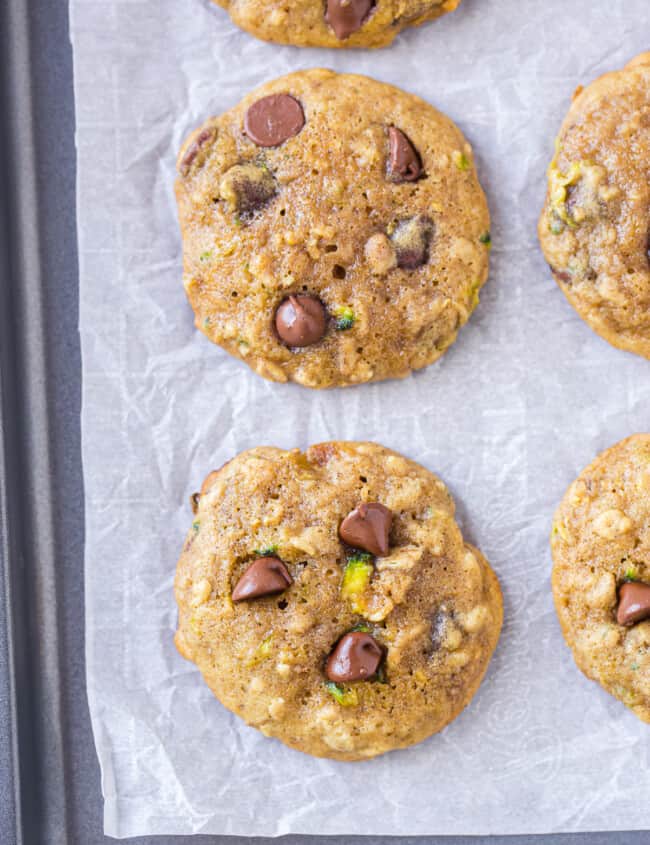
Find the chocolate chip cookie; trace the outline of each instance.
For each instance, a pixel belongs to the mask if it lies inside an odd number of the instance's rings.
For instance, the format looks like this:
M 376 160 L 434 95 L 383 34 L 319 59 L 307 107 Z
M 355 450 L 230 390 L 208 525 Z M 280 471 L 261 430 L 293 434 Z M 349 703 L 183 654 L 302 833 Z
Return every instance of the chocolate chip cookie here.
M 181 655 L 196 663 L 209 687 L 225 706 L 265 734 L 307 753 L 344 760 L 359 760 L 411 745 L 442 729 L 469 703 L 481 682 L 498 639 L 502 621 L 502 602 L 497 578 L 481 553 L 464 540 L 454 518 L 454 503 L 444 484 L 424 468 L 385 448 L 372 443 L 332 442 L 309 447 L 305 452 L 264 447 L 242 453 L 206 478 L 200 492 L 191 498 L 196 513 L 178 564 L 175 583 L 179 614 L 176 643 Z
M 279 0 L 268 2 L 260 0 L 213 0 L 227 10 L 235 24 L 259 38 L 279 43 L 306 46 L 375 48 L 390 44 L 402 29 L 423 24 L 457 8 L 462 0 L 296 0 L 290 3 Z
M 228 112 L 205 123 L 190 136 L 179 155 L 176 189 L 184 246 L 184 283 L 199 329 L 262 376 L 278 382 L 294 381 L 315 389 L 404 376 L 435 361 L 449 347 L 475 307 L 488 272 L 489 216 L 469 145 L 451 121 L 419 98 L 368 78 L 322 70 L 301 71 L 266 84 Z
M 556 142 L 556 154 L 549 169 L 546 202 L 539 223 L 539 235 L 543 251 L 559 286 L 583 319 L 600 335 L 616 347 L 650 358 L 650 179 L 648 165 L 650 158 L 650 51 L 639 56 L 620 71 L 605 74 L 587 87 L 578 89 Z
M 552 579 L 555 604 L 565 638 L 580 669 L 626 705 L 643 721 L 650 722 L 650 434 L 637 434 L 615 445 L 598 456 L 568 489 L 555 516 L 551 541 L 554 565 Z

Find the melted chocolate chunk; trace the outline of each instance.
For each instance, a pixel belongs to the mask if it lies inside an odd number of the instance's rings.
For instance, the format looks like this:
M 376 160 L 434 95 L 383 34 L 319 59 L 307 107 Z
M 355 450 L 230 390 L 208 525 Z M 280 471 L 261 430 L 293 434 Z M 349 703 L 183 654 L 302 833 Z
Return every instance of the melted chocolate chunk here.
M 428 262 L 429 256 L 429 248 L 434 229 L 432 221 L 426 216 L 417 214 L 417 216 L 399 221 L 391 236 L 391 240 L 396 250 L 397 266 L 404 269 L 414 270 Z
M 277 189 L 275 178 L 266 166 L 252 163 L 232 166 L 224 175 L 221 180 L 219 189 L 221 198 L 227 202 L 229 210 L 245 218 L 250 218 L 255 212 L 263 207 L 275 196 Z
M 249 107 L 246 113 L 244 123 L 244 130 L 247 136 L 259 146 L 264 147 L 273 147 L 278 146 L 299 133 L 305 124 L 304 112 L 301 105 L 295 98 L 288 94 L 273 94 L 258 100 Z

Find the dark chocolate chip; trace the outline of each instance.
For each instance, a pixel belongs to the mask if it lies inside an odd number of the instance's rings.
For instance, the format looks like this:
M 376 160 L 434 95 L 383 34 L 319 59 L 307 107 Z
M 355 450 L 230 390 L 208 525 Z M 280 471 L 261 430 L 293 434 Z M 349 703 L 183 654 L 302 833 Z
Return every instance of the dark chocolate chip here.
M 396 251 L 397 263 L 398 267 L 411 270 L 420 267 L 428 261 L 430 244 L 433 233 L 433 223 L 427 216 L 418 215 L 411 218 L 400 220 L 390 237 Z
M 237 583 L 232 594 L 233 602 L 258 598 L 273 595 L 284 591 L 292 584 L 293 580 L 285 565 L 279 558 L 270 556 L 257 558 L 246 570 Z
M 230 211 L 244 217 L 250 217 L 253 213 L 261 208 L 275 196 L 277 190 L 276 181 L 269 169 L 265 166 L 252 163 L 232 166 L 223 176 L 220 183 L 220 197 L 227 202 Z
M 647 619 L 650 619 L 650 585 L 638 582 L 631 581 L 622 585 L 619 591 L 619 602 L 617 612 L 617 621 L 619 625 L 630 626 Z
M 327 320 L 327 314 L 323 304 L 317 297 L 306 295 L 292 295 L 283 301 L 277 309 L 275 317 L 275 325 L 277 333 L 282 341 L 289 347 L 306 347 L 316 343 L 325 335 Z
M 379 557 L 387 554 L 389 549 L 389 537 L 392 521 L 392 511 L 380 503 L 365 503 L 360 505 L 348 514 L 340 525 L 339 534 L 343 541 L 354 548 L 359 548 Z
M 369 680 L 376 674 L 384 655 L 384 649 L 370 634 L 363 632 L 351 632 L 343 636 L 338 642 L 326 661 L 325 672 L 328 679 L 337 683 Z
M 398 128 L 390 126 L 388 130 L 389 136 L 389 151 L 388 176 L 391 181 L 398 183 L 416 181 L 422 176 L 422 166 L 420 156 L 407 136 Z
M 201 149 L 214 137 L 214 128 L 210 127 L 201 130 L 194 140 L 187 149 L 178 166 L 179 171 L 182 176 L 188 175 L 192 165 Z
M 375 4 L 374 0 L 327 0 L 327 5 L 325 18 L 339 40 L 343 40 L 360 29 L 369 16 Z
M 299 102 L 289 94 L 273 94 L 256 101 L 247 110 L 244 121 L 244 130 L 247 136 L 259 146 L 266 147 L 276 147 L 300 132 L 304 125 L 305 121 L 303 110 Z

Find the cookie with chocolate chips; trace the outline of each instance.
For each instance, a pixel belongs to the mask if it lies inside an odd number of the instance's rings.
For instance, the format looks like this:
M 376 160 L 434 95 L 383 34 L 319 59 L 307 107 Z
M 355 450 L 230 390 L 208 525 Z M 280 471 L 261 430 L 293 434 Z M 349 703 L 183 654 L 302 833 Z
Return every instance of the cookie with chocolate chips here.
M 551 540 L 554 565 L 552 579 L 555 604 L 565 638 L 580 669 L 626 705 L 642 720 L 650 723 L 650 434 L 637 434 L 604 451 L 578 477 L 568 489 L 555 515 Z
M 390 44 L 398 33 L 407 27 L 417 26 L 451 12 L 460 5 L 461 0 L 379 0 L 294 0 L 290 3 L 280 0 L 213 0 L 226 9 L 234 23 L 251 34 L 266 41 L 303 46 L 378 48 Z
M 585 88 L 577 90 L 556 142 L 556 154 L 549 169 L 546 201 L 539 223 L 540 243 L 555 279 L 569 301 L 591 328 L 614 346 L 650 358 L 650 182 L 648 178 L 648 162 L 650 158 L 650 51 L 640 55 L 620 71 L 605 74 Z
M 488 276 L 489 214 L 476 173 L 471 148 L 451 121 L 419 98 L 369 78 L 310 69 L 265 84 L 229 112 L 208 121 L 188 138 L 179 156 L 176 188 L 183 239 L 185 288 L 201 331 L 264 377 L 280 382 L 293 381 L 312 388 L 340 386 L 404 376 L 437 360 L 452 343 L 477 304 L 479 291 Z
M 502 602 L 497 578 L 482 554 L 464 540 L 454 517 L 454 502 L 442 481 L 421 466 L 375 443 L 331 442 L 310 447 L 305 452 L 263 447 L 244 452 L 207 477 L 199 493 L 193 497 L 195 515 L 176 572 L 175 589 L 179 610 L 176 644 L 182 656 L 196 663 L 209 687 L 225 706 L 264 733 L 308 754 L 345 760 L 361 760 L 416 743 L 437 732 L 458 715 L 476 693 L 497 642 L 502 622 Z

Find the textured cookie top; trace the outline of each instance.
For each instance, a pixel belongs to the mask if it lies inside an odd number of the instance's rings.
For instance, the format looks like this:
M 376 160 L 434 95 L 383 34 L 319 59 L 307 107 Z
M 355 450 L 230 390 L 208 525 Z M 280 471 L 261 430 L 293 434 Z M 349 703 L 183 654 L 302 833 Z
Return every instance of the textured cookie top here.
M 228 112 L 207 122 L 190 136 L 179 155 L 176 187 L 183 238 L 185 288 L 201 331 L 264 376 L 277 381 L 293 380 L 310 387 L 345 385 L 405 375 L 438 359 L 450 345 L 478 302 L 478 292 L 488 275 L 489 219 L 485 198 L 478 182 L 469 145 L 451 121 L 417 97 L 364 77 L 315 70 L 299 72 L 266 84 Z
M 234 23 L 250 33 L 265 40 L 303 46 L 350 47 L 381 47 L 391 43 L 395 36 L 404 28 L 419 25 L 456 9 L 462 0 L 375 0 L 294 0 L 290 3 L 280 0 L 214 0 L 228 11 Z
M 650 434 L 638 434 L 619 443 L 599 455 L 568 489 L 556 513 L 551 540 L 554 564 L 552 581 L 555 603 L 565 637 L 581 670 L 630 707 L 641 720 L 650 722 L 650 569 Z
M 454 518 L 454 504 L 444 484 L 422 467 L 375 443 L 332 442 L 310 447 L 305 453 L 266 447 L 242 453 L 206 479 L 196 502 L 195 518 L 178 565 L 175 585 L 180 614 L 176 642 L 181 654 L 196 663 L 210 687 L 224 705 L 267 734 L 307 753 L 347 760 L 366 758 L 412 744 L 441 729 L 462 710 L 476 691 L 498 638 L 503 615 L 498 580 L 479 551 L 464 542 Z
M 650 358 L 650 53 L 643 53 L 620 71 L 604 75 L 583 90 L 579 88 L 558 136 L 556 155 L 549 169 L 549 189 L 539 225 L 539 236 L 544 253 L 563 292 L 585 321 L 599 334 L 615 346 Z

